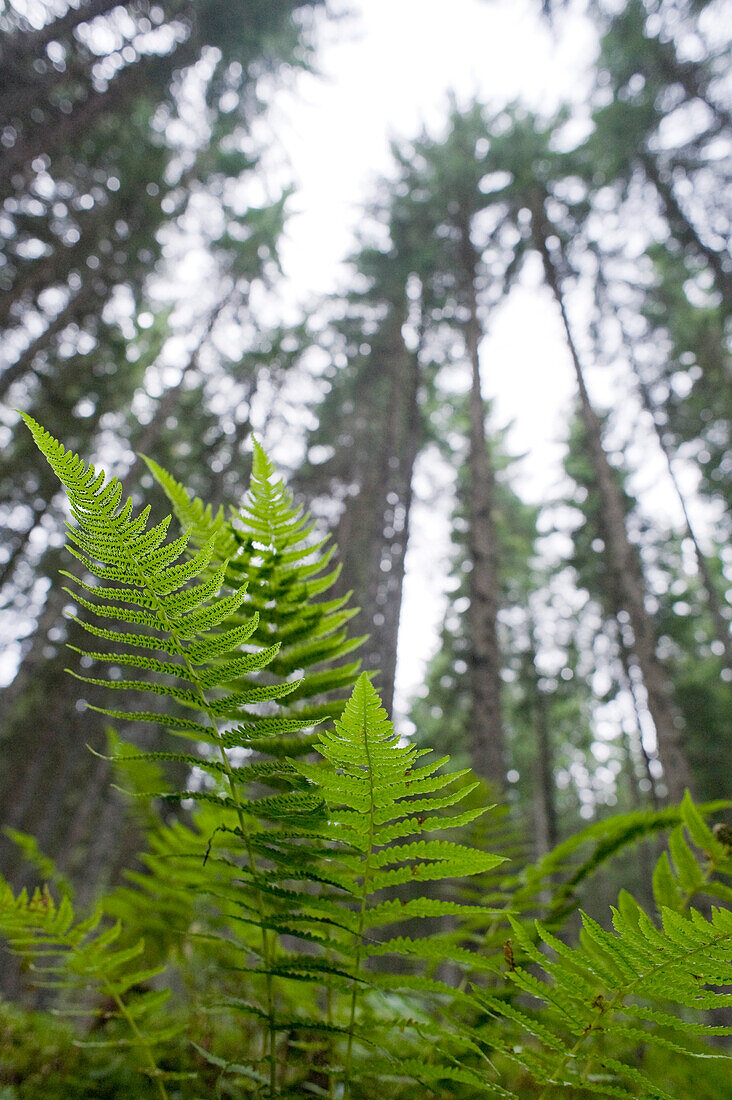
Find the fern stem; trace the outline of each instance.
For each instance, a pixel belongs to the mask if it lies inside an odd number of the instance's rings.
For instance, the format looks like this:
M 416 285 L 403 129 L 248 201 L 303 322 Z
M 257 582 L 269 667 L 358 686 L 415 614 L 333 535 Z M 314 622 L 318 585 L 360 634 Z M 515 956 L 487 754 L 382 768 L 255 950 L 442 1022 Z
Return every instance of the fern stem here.
M 274 1026 L 274 991 L 271 971 L 272 961 L 271 944 L 264 924 L 265 914 L 262 892 L 259 885 L 259 873 L 252 848 L 249 830 L 247 826 L 243 807 L 239 798 L 238 786 L 225 748 L 219 741 L 220 735 L 216 719 L 208 706 L 205 692 L 190 663 L 184 653 L 185 664 L 196 685 L 205 712 L 217 741 L 231 796 L 235 804 L 235 810 L 253 881 L 259 918 L 262 943 L 262 952 L 265 969 L 265 982 L 268 1025 L 268 1033 L 265 1049 L 269 1064 L 269 1088 L 273 1098 L 276 1092 L 276 1034 Z
M 350 1084 L 352 1065 L 352 1052 L 359 978 L 363 951 L 363 931 L 367 903 L 369 878 L 371 869 L 370 861 L 373 850 L 374 824 L 374 793 L 373 770 L 369 745 L 367 724 L 364 716 L 363 732 L 364 736 L 364 750 L 366 755 L 369 787 L 369 825 L 367 861 L 363 876 L 361 902 L 356 936 L 357 940 L 353 987 L 351 993 L 347 1049 L 344 1067 L 344 1100 L 350 1096 Z
M 109 983 L 105 982 L 105 991 L 117 1006 L 118 1010 L 137 1039 L 144 1048 L 151 1074 L 155 1079 L 161 1100 L 169 1100 L 165 1084 L 159 1075 L 160 1071 L 149 1043 L 139 1029 L 134 1019 L 129 1013 L 122 999 Z

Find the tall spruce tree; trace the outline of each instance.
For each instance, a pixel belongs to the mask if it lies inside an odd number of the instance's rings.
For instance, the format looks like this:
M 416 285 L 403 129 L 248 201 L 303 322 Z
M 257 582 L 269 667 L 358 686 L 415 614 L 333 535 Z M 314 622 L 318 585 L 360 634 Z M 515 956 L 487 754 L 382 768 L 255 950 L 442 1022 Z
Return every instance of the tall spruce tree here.
M 589 197 L 581 178 L 582 158 L 555 150 L 555 133 L 564 119 L 561 115 L 551 124 L 543 124 L 528 113 L 514 112 L 508 125 L 504 114 L 499 132 L 491 135 L 488 163 L 492 173 L 506 175 L 509 181 L 493 191 L 492 200 L 504 215 L 498 232 L 520 233 L 521 245 L 516 247 L 516 260 L 510 273 L 514 278 L 522 255 L 532 249 L 539 253 L 546 283 L 558 307 L 577 384 L 580 416 L 584 427 L 586 447 L 591 458 L 606 531 L 605 548 L 607 563 L 632 627 L 634 651 L 643 674 L 649 708 L 657 733 L 660 753 L 671 798 L 678 801 L 687 787 L 693 787 L 693 778 L 683 744 L 682 723 L 672 697 L 668 674 L 660 659 L 655 626 L 645 607 L 645 585 L 640 558 L 627 533 L 622 497 L 604 447 L 601 422 L 591 402 L 586 382 L 586 372 L 569 314 L 567 286 L 572 275 L 571 248 L 581 242 L 583 220 L 589 211 Z M 568 189 L 567 179 L 575 186 Z
M 240 457 L 259 369 L 284 367 L 277 334 L 265 334 L 249 307 L 252 288 L 270 284 L 275 276 L 284 201 L 259 209 L 245 201 L 247 184 L 261 169 L 251 135 L 252 120 L 262 111 L 259 78 L 306 62 L 312 4 L 265 5 L 243 0 L 223 16 L 217 4 L 82 4 L 61 14 L 48 6 L 48 25 L 32 27 L 11 7 L 2 16 L 0 99 L 8 120 L 0 164 L 5 252 L 3 312 L 5 365 L 1 390 L 85 455 L 104 453 L 122 476 L 136 449 L 150 449 L 195 490 L 206 493 L 215 474 L 227 469 L 235 502 L 246 471 Z M 86 743 L 104 748 L 103 724 L 83 719 L 62 671 L 63 645 L 74 629 L 59 626 L 63 592 L 47 597 L 47 579 L 57 571 L 57 527 L 63 515 L 12 421 L 6 421 L 2 519 L 12 533 L 4 566 L 4 599 L 17 625 L 5 636 L 25 660 L 3 695 L 2 776 L 3 821 L 38 833 L 87 894 L 115 864 L 125 840 L 122 801 L 104 794 L 107 766 L 87 752 Z M 190 352 L 175 378 L 164 341 L 174 322 L 150 298 L 147 287 L 166 235 L 168 250 L 174 255 L 177 226 L 185 233 L 196 223 L 214 273 L 188 337 Z M 56 731 L 53 752 L 43 752 L 28 719 L 44 697 L 52 701 L 45 713 Z M 218 333 L 235 326 L 243 336 L 220 347 Z M 47 823 L 37 819 L 40 805 L 52 810 Z M 8 867 L 14 856 L 4 846 L 1 859 Z M 187 119 L 188 135 L 181 141 L 181 119 Z
M 704 264 L 729 313 L 732 288 L 729 209 L 724 201 L 725 187 L 729 186 L 729 160 L 719 154 L 732 118 L 725 96 L 726 53 L 729 31 L 722 21 L 711 18 L 711 5 L 684 0 L 680 3 L 629 0 L 619 9 L 605 15 L 604 5 L 594 4 L 603 30 L 597 67 L 594 155 L 595 181 L 625 192 L 637 180 L 649 187 L 674 239 L 691 255 Z
M 400 153 L 401 178 L 407 194 L 400 206 L 402 222 L 410 226 L 412 242 L 423 242 L 417 254 L 421 264 L 419 275 L 423 288 L 431 356 L 451 363 L 462 357 L 470 377 L 468 479 L 464 486 L 468 504 L 470 638 L 467 660 L 471 693 L 472 767 L 498 791 L 505 789 L 506 753 L 501 693 L 501 656 L 498 637 L 499 584 L 498 579 L 498 549 L 495 522 L 495 475 L 486 438 L 486 408 L 482 391 L 480 349 L 496 287 L 485 253 L 487 242 L 481 219 L 487 202 L 478 185 L 485 173 L 485 126 L 481 108 L 477 105 L 467 112 L 452 108 L 444 141 L 424 136 Z
M 398 635 L 413 494 L 414 466 L 427 437 L 422 408 L 431 389 L 433 371 L 425 350 L 425 318 L 422 286 L 418 276 L 419 256 L 398 203 L 392 199 L 392 185 L 382 181 L 377 201 L 369 206 L 367 224 L 359 250 L 351 257 L 351 288 L 342 299 L 325 306 L 330 321 L 317 338 L 329 357 L 325 373 L 327 392 L 317 406 L 318 427 L 308 435 L 309 460 L 298 476 L 299 489 L 311 498 L 322 498 L 327 504 L 343 567 L 338 587 L 341 592 L 354 591 L 361 606 L 360 627 L 370 634 L 363 651 L 366 665 L 378 671 L 379 690 L 387 710 L 391 708 L 394 694 Z

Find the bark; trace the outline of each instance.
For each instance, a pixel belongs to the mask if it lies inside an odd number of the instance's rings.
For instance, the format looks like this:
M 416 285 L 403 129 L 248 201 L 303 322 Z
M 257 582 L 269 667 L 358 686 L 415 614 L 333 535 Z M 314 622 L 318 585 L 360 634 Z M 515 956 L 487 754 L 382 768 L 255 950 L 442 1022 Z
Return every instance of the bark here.
M 386 711 L 392 711 L 395 680 L 398 633 L 412 497 L 412 475 L 421 437 L 418 399 L 421 375 L 418 352 L 409 352 L 400 333 L 405 319 L 403 310 L 394 306 L 382 329 L 380 340 L 374 346 L 373 360 L 363 378 L 363 404 L 357 399 L 367 418 L 365 439 L 353 448 L 346 477 L 359 488 L 356 496 L 347 498 L 335 534 L 343 569 L 338 588 L 339 592 L 353 591 L 363 610 L 360 619 L 361 627 L 371 635 L 359 654 L 366 668 L 381 670 L 377 683 Z
M 608 561 L 619 596 L 629 617 L 634 636 L 633 649 L 641 669 L 648 698 L 648 707 L 656 729 L 660 759 L 664 769 L 666 785 L 672 802 L 679 802 L 687 788 L 694 792 L 694 784 L 682 737 L 683 721 L 673 702 L 668 675 L 657 653 L 657 640 L 654 625 L 645 608 L 645 594 L 642 573 L 636 552 L 627 535 L 623 500 L 614 472 L 605 453 L 600 422 L 592 406 L 584 379 L 584 373 L 569 321 L 558 271 L 547 242 L 551 232 L 541 201 L 532 205 L 532 221 L 535 240 L 541 255 L 546 280 L 557 302 L 576 376 L 580 401 L 580 412 L 604 517 Z
M 636 679 L 632 665 L 632 655 L 623 637 L 622 625 L 615 620 L 616 635 L 625 684 L 631 698 L 636 721 L 636 743 L 635 747 L 642 760 L 645 776 L 649 783 L 649 797 L 654 810 L 660 809 L 660 800 L 658 796 L 656 780 L 651 767 L 651 758 L 643 743 L 641 718 L 642 708 L 638 695 Z M 635 777 L 635 769 L 633 768 L 633 790 L 631 796 L 634 802 L 639 800 L 640 792 Z M 627 754 L 628 761 L 633 762 L 633 754 L 632 747 L 629 743 Z
M 537 668 L 537 649 L 533 622 L 529 620 L 529 651 L 527 655 L 528 671 L 532 689 L 536 742 L 534 777 L 534 816 L 536 859 L 540 858 L 554 849 L 558 841 L 558 821 L 556 805 L 556 789 L 554 779 L 554 756 L 552 747 L 547 699 L 539 684 L 539 674 Z
M 470 605 L 469 617 L 470 637 L 469 675 L 471 684 L 472 730 L 472 764 L 476 773 L 490 782 L 499 794 L 505 789 L 505 737 L 503 723 L 501 693 L 501 658 L 497 628 L 499 604 L 498 553 L 494 516 L 495 506 L 495 477 L 487 444 L 485 429 L 486 411 L 481 389 L 479 355 L 479 343 L 482 336 L 475 285 L 479 259 L 469 236 L 469 229 L 466 223 L 462 230 L 462 250 L 469 314 L 465 330 L 466 350 L 471 369 L 469 459 L 469 525 L 468 544 L 472 568 L 469 579 Z
M 420 371 L 417 355 L 404 354 L 405 378 L 395 386 L 395 399 L 391 404 L 391 435 L 398 443 L 394 450 L 396 460 L 388 488 L 396 502 L 390 503 L 385 516 L 385 530 L 390 529 L 394 532 L 388 543 L 390 570 L 381 578 L 382 582 L 380 605 L 385 619 L 380 632 L 380 665 L 382 672 L 380 687 L 388 713 L 392 712 L 397 660 L 398 639 L 409 529 L 409 520 L 413 497 L 412 478 L 420 440 L 420 420 L 418 402 Z

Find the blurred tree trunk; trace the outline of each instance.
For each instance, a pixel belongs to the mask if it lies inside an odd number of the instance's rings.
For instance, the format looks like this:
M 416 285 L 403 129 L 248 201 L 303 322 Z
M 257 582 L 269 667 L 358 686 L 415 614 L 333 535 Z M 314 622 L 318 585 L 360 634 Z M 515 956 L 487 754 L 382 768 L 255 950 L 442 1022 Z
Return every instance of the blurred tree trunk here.
M 599 280 L 601 289 L 604 293 L 605 305 L 611 310 L 620 333 L 623 349 L 635 379 L 642 405 L 652 422 L 659 446 L 664 456 L 671 481 L 682 512 L 687 535 L 693 545 L 695 558 L 706 596 L 715 636 L 723 649 L 727 668 L 732 671 L 732 638 L 729 621 L 724 614 L 708 559 L 701 546 L 693 524 L 687 503 L 676 473 L 675 457 L 662 423 L 660 412 L 645 381 L 628 334 L 618 310 L 609 298 L 608 289 L 600 267 Z
M 641 153 L 641 164 L 646 175 L 657 193 L 672 233 L 685 248 L 690 249 L 706 261 L 714 277 L 715 282 L 724 302 L 729 304 L 732 300 L 732 276 L 725 266 L 725 256 L 705 242 L 692 222 L 682 208 L 674 190 L 672 180 L 666 176 L 652 153 L 646 150 Z
M 578 385 L 581 419 L 583 423 L 598 490 L 602 501 L 608 563 L 624 608 L 628 614 L 634 635 L 633 649 L 641 669 L 648 699 L 648 708 L 656 728 L 659 751 L 670 799 L 675 802 L 680 801 L 686 789 L 694 790 L 694 782 L 683 743 L 682 720 L 674 705 L 667 674 L 657 653 L 657 638 L 652 620 L 645 608 L 645 588 L 638 554 L 628 538 L 623 500 L 615 476 L 604 449 L 600 422 L 592 406 L 584 379 L 584 373 L 569 321 L 559 271 L 548 244 L 552 230 L 545 213 L 543 201 L 539 199 L 532 204 L 532 223 L 534 238 L 542 259 L 545 277 L 558 305 Z
M 559 841 L 558 818 L 556 804 L 556 788 L 554 776 L 554 754 L 551 735 L 549 709 L 546 696 L 540 684 L 540 678 L 537 666 L 537 648 L 533 618 L 529 617 L 528 623 L 529 641 L 529 650 L 526 656 L 527 670 L 531 688 L 532 704 L 535 726 L 535 759 L 533 780 L 534 796 L 533 800 L 534 816 L 535 853 L 537 860 L 553 850 Z
M 466 349 L 471 369 L 471 385 L 469 405 L 469 476 L 468 495 L 469 527 L 468 544 L 472 568 L 469 579 L 470 609 L 470 641 L 469 672 L 472 694 L 472 762 L 474 770 L 493 785 L 497 793 L 505 790 L 505 746 L 501 694 L 501 657 L 497 629 L 499 603 L 498 552 L 495 525 L 495 477 L 485 431 L 486 410 L 481 388 L 479 354 L 479 344 L 482 336 L 475 285 L 479 257 L 470 240 L 467 220 L 462 227 L 462 255 L 469 313 L 465 329 Z
M 339 592 L 353 591 L 362 611 L 359 624 L 371 634 L 362 652 L 365 668 L 381 670 L 377 683 L 385 707 L 390 714 L 393 706 L 398 634 L 412 498 L 412 481 L 415 461 L 421 441 L 420 415 L 418 401 L 421 377 L 418 352 L 408 351 L 401 332 L 406 316 L 401 308 L 393 306 L 379 334 L 373 338 L 371 356 L 356 393 L 356 402 L 368 425 L 347 456 L 345 481 L 357 486 L 356 496 L 347 497 L 335 533 L 343 568 L 338 587 Z

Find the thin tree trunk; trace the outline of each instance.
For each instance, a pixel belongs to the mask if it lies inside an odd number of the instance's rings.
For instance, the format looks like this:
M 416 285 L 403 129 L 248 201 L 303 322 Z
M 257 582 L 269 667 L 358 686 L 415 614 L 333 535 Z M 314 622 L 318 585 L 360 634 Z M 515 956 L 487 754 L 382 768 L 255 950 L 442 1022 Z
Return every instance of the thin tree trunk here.
M 651 765 L 651 758 L 643 743 L 641 715 L 642 711 L 632 667 L 632 657 L 623 637 L 622 625 L 615 618 L 614 623 L 617 643 L 626 686 L 632 702 L 637 732 L 637 747 L 643 762 L 645 776 L 649 784 L 649 794 L 651 803 L 654 809 L 658 809 L 660 805 L 655 779 Z M 638 793 L 636 782 L 636 793 Z
M 530 616 L 527 624 L 529 633 L 528 672 L 532 688 L 532 699 L 535 724 L 536 744 L 534 774 L 534 813 L 536 858 L 538 859 L 552 851 L 558 842 L 558 822 L 556 804 L 556 790 L 554 778 L 554 757 L 551 739 L 549 716 L 546 696 L 539 683 L 540 678 L 537 667 L 537 647 L 533 620 Z
M 472 763 L 475 771 L 492 784 L 499 794 L 505 790 L 505 737 L 503 724 L 501 690 L 501 657 L 498 639 L 497 620 L 499 607 L 498 556 L 494 516 L 495 479 L 485 433 L 485 409 L 480 380 L 479 345 L 482 335 L 475 287 L 478 259 L 466 225 L 463 229 L 463 258 L 470 317 L 465 327 L 466 352 L 471 369 L 471 387 L 469 403 L 469 526 L 468 543 L 472 568 L 469 578 L 470 603 L 469 620 L 471 634 L 469 664 L 472 711 Z
M 664 180 L 655 157 L 649 150 L 642 150 L 639 155 L 643 170 L 657 192 L 670 226 L 682 242 L 691 246 L 707 263 L 714 276 L 717 287 L 727 305 L 732 301 L 732 276 L 724 265 L 725 256 L 702 240 L 698 232 L 681 207 L 676 197 L 671 180 Z
M 695 531 L 682 489 L 676 475 L 674 457 L 658 415 L 658 410 L 635 357 L 629 336 L 614 304 L 610 302 L 620 333 L 625 354 L 634 376 L 644 410 L 648 413 L 652 421 L 660 448 L 665 458 L 670 478 L 682 511 L 687 535 L 693 546 L 698 569 L 705 591 L 716 638 L 722 645 L 727 668 L 732 670 L 732 637 L 730 633 L 730 624 L 723 613 L 716 586 L 711 573 L 708 560 L 702 549 Z M 603 287 L 607 293 L 607 286 L 602 279 Z
M 363 626 L 371 634 L 361 654 L 366 667 L 381 670 L 377 684 L 384 705 L 390 713 L 393 704 L 399 623 L 412 498 L 412 476 L 420 439 L 418 397 L 421 375 L 418 353 L 406 349 L 401 331 L 405 320 L 403 305 L 393 306 L 382 327 L 379 339 L 372 340 L 372 362 L 363 376 L 364 403 L 369 421 L 365 443 L 354 447 L 348 477 L 360 487 L 357 496 L 347 499 L 336 530 L 343 570 L 339 583 L 340 592 L 354 591 L 363 609 Z
M 398 499 L 388 507 L 385 518 L 386 524 L 393 532 L 389 545 L 390 572 L 382 576 L 383 586 L 383 598 L 381 609 L 384 619 L 380 645 L 382 674 L 380 687 L 387 712 L 392 714 L 396 674 L 398 640 L 411 509 L 413 498 L 413 474 L 420 441 L 420 418 L 418 400 L 421 374 L 417 352 L 411 354 L 403 347 L 402 358 L 406 377 L 395 376 L 391 413 L 393 438 L 398 442 L 394 456 L 398 461 L 389 480 L 387 502 L 391 493 Z
M 656 728 L 660 758 L 670 799 L 676 803 L 681 800 L 687 788 L 693 791 L 695 786 L 682 738 L 683 721 L 673 702 L 667 674 L 657 653 L 657 640 L 654 627 L 645 607 L 645 595 L 642 574 L 636 551 L 628 539 L 623 501 L 613 469 L 609 463 L 603 447 L 601 425 L 593 409 L 585 383 L 583 370 L 569 322 L 558 272 L 547 243 L 550 233 L 542 205 L 538 203 L 532 212 L 535 240 L 541 255 L 546 279 L 558 305 L 575 371 L 580 400 L 580 412 L 602 506 L 607 540 L 608 560 L 620 598 L 629 617 L 634 637 L 633 648 L 641 670 L 648 698 L 648 708 Z

